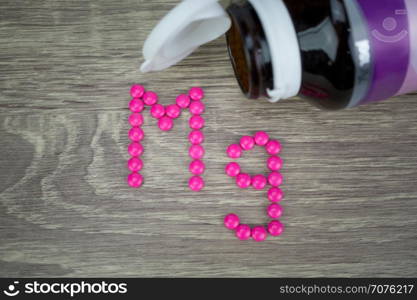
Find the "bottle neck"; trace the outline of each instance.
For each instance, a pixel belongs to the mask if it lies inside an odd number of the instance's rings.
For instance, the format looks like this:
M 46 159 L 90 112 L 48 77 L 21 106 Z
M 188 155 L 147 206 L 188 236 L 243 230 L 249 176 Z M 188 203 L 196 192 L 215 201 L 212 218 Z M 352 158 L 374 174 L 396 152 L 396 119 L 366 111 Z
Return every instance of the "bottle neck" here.
M 273 77 L 271 55 L 265 33 L 258 16 L 253 6 L 247 1 L 240 1 L 229 6 L 227 10 L 232 22 L 232 26 L 226 35 L 227 39 L 229 53 L 235 73 L 237 79 L 242 91 L 248 98 L 255 99 L 262 97 L 268 96 L 268 90 L 273 89 Z
M 262 96 L 267 96 L 272 103 L 280 100 L 296 96 L 300 91 L 302 79 L 301 57 L 298 39 L 293 22 L 285 3 L 281 0 L 245 0 L 231 5 L 227 10 L 232 22 L 232 26 L 227 35 L 229 52 L 239 84 L 248 98 L 258 98 Z

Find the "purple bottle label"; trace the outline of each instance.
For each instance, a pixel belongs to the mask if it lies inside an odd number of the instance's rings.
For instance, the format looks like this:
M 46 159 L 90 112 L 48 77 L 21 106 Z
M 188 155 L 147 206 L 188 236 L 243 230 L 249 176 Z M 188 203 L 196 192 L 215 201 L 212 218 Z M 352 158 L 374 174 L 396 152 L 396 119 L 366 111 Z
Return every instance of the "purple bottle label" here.
M 387 99 L 393 96 L 406 93 L 417 90 L 417 0 L 357 0 L 368 24 L 370 42 L 373 64 L 373 69 L 372 80 L 369 86 L 368 94 L 366 95 L 361 104 Z
M 407 13 L 409 22 L 409 27 L 410 49 L 410 62 L 405 81 L 401 89 L 397 94 L 399 95 L 409 93 L 417 90 L 417 0 L 405 0 L 407 9 Z

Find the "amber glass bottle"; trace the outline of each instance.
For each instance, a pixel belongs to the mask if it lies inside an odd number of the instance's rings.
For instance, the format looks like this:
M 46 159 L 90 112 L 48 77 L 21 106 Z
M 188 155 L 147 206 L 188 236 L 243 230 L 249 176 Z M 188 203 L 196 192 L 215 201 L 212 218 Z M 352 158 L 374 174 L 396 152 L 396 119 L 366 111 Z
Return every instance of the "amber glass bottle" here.
M 377 0 L 350 1 L 336 0 L 245 0 L 232 3 L 227 10 L 233 24 L 227 34 L 229 52 L 238 82 L 244 94 L 249 98 L 270 97 L 272 101 L 299 95 L 305 97 L 318 106 L 329 109 L 340 109 L 380 100 L 412 90 L 417 90 L 417 72 L 412 62 L 417 54 L 412 52 L 412 48 L 417 46 L 410 35 L 417 27 L 417 23 L 413 23 L 415 4 L 404 0 Z M 400 31 L 397 27 L 402 27 L 409 35 L 397 40 L 383 41 L 372 26 L 381 23 L 381 31 Z M 406 82 L 415 88 L 404 90 Z M 293 43 L 292 47 L 282 46 Z M 381 5 L 389 6 L 381 9 Z M 298 52 L 298 57 L 292 52 Z M 289 85 L 292 91 L 287 91 Z
M 182 0 L 154 29 L 145 43 L 143 51 L 145 61 L 140 69 L 144 72 L 159 71 L 178 63 L 202 45 L 226 33 L 229 52 L 238 82 L 244 94 L 250 99 L 267 98 L 272 102 L 293 97 L 299 95 L 308 99 L 317 106 L 329 109 L 341 109 L 383 100 L 417 90 L 417 0 L 243 0 L 233 1 L 225 10 L 217 0 Z

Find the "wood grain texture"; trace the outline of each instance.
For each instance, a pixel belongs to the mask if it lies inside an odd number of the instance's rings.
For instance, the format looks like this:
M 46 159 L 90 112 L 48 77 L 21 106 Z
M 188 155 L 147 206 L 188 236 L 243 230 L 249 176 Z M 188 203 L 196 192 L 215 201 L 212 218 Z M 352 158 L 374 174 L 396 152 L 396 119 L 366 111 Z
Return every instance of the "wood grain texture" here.
M 288 276 L 417 276 L 417 94 L 407 95 L 382 103 L 339 112 L 323 112 L 298 99 L 284 101 L 275 105 L 262 101 L 244 100 L 235 81 L 223 37 L 205 46 L 180 64 L 164 72 L 144 75 L 137 70 L 141 60 L 140 49 L 148 33 L 162 16 L 176 4 L 177 0 L 90 0 L 47 0 L 29 1 L 1 0 L 0 8 L 0 276 L 191 276 L 244 276 L 255 277 Z M 145 186 L 139 190 L 128 189 L 124 180 L 127 143 L 128 89 L 134 81 L 160 93 L 162 104 L 172 103 L 175 95 L 194 85 L 204 86 L 207 94 L 206 137 L 207 186 L 203 193 L 192 193 L 187 188 L 187 116 L 179 118 L 172 133 L 159 133 L 153 120 L 146 114 Z M 258 130 L 266 130 L 284 143 L 285 177 L 285 235 L 261 244 L 239 242 L 221 226 L 225 213 L 236 212 L 249 224 L 265 223 L 266 192 L 238 190 L 222 172 L 226 162 L 225 147 L 243 135 L 252 134 Z M 259 149 L 245 155 L 242 164 L 248 172 L 265 172 L 265 154 Z

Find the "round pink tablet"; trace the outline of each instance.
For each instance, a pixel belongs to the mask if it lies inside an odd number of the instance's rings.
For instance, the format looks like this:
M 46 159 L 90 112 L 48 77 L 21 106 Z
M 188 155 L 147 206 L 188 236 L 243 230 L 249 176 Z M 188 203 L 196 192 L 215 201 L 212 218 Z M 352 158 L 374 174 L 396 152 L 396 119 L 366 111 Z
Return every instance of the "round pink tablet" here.
M 204 148 L 200 145 L 192 145 L 189 149 L 189 156 L 194 159 L 202 159 L 204 157 L 205 153 L 205 152 Z
M 251 184 L 251 176 L 249 174 L 241 173 L 236 176 L 236 182 L 237 186 L 243 189 L 244 189 L 248 188 Z
M 197 101 L 198 101 L 204 98 L 204 92 L 202 88 L 198 87 L 194 87 L 189 90 L 189 95 L 192 100 Z
M 283 177 L 282 174 L 279 173 L 274 171 L 269 174 L 268 179 L 269 184 L 274 187 L 277 187 L 281 185 L 283 181 Z
M 176 103 L 179 107 L 183 109 L 188 108 L 191 101 L 190 97 L 189 96 L 184 94 L 180 94 L 176 99 Z
M 205 126 L 205 122 L 204 118 L 199 115 L 195 115 L 190 118 L 189 123 L 190 128 L 193 129 L 197 130 L 201 129 Z
M 168 105 L 165 110 L 166 110 L 166 115 L 173 119 L 174 119 L 178 118 L 181 114 L 181 109 L 178 105 L 174 104 L 170 105 Z
M 260 146 L 264 146 L 268 143 L 269 139 L 269 135 L 265 132 L 264 131 L 260 131 L 256 133 L 254 137 L 255 143 Z
M 280 188 L 276 187 L 273 187 L 268 190 L 268 197 L 269 201 L 274 202 L 280 202 L 284 198 L 284 194 L 282 190 Z
M 225 170 L 226 174 L 231 177 L 235 177 L 240 173 L 241 169 L 239 164 L 235 162 L 231 162 L 226 165 Z
M 128 162 L 128 169 L 133 172 L 137 172 L 141 170 L 142 170 L 143 166 L 143 161 L 140 159 L 136 157 L 132 157 Z
M 138 98 L 142 97 L 145 92 L 145 88 L 141 85 L 137 84 L 133 84 L 130 90 L 130 95 L 134 98 Z
M 203 114 L 205 110 L 205 106 L 203 102 L 199 101 L 193 101 L 189 106 L 190 113 L 194 115 L 199 115 Z
M 138 127 L 134 127 L 130 129 L 128 134 L 131 141 L 136 142 L 142 141 L 144 138 L 144 132 L 142 128 Z
M 142 115 L 143 114 L 138 113 L 134 113 L 130 115 L 128 120 L 129 120 L 130 125 L 133 127 L 139 127 L 143 125 L 144 119 Z
M 193 191 L 201 191 L 204 187 L 204 180 L 199 176 L 194 176 L 189 179 L 189 188 Z
M 194 130 L 190 132 L 188 136 L 189 142 L 194 145 L 203 143 L 204 139 L 204 135 L 201 131 L 195 130 Z
M 228 156 L 233 159 L 236 159 L 241 157 L 242 153 L 242 148 L 239 146 L 241 145 L 233 144 L 229 146 L 226 151 Z
M 169 131 L 173 128 L 174 124 L 173 120 L 170 118 L 166 116 L 164 116 L 158 120 L 158 127 L 163 131 Z
M 264 241 L 267 237 L 267 233 L 266 229 L 262 226 L 257 226 L 252 229 L 252 237 L 256 242 L 260 242 Z
M 151 106 L 157 103 L 158 101 L 158 96 L 155 92 L 149 91 L 147 92 L 145 92 L 143 96 L 143 100 L 145 104 L 146 105 Z
M 275 140 L 271 140 L 266 144 L 265 148 L 267 152 L 271 155 L 275 155 L 279 153 L 281 150 L 281 146 L 280 142 L 279 142 Z
M 192 161 L 189 166 L 189 170 L 192 174 L 196 175 L 200 175 L 204 173 L 205 169 L 205 165 L 204 162 L 198 159 L 196 159 Z
M 252 184 L 253 188 L 257 190 L 261 190 L 264 189 L 267 183 L 267 178 L 263 175 L 254 175 L 252 179 Z
M 137 157 L 142 155 L 144 151 L 144 148 L 142 144 L 136 142 L 132 142 L 129 146 L 128 149 L 128 153 L 133 157 Z
M 267 167 L 272 171 L 277 171 L 281 169 L 283 165 L 283 162 L 281 158 L 277 156 L 272 156 L 268 158 L 267 163 Z
M 276 219 L 281 217 L 283 213 L 283 208 L 281 205 L 274 203 L 273 203 L 268 206 L 267 211 L 268 216 L 273 219 Z
M 224 225 L 227 229 L 234 230 L 239 226 L 240 222 L 240 221 L 239 217 L 235 214 L 230 214 L 226 216 L 225 215 L 224 221 Z
M 250 136 L 245 136 L 240 139 L 240 145 L 242 149 L 246 151 L 250 150 L 254 148 L 255 144 L 254 138 Z
M 151 108 L 150 113 L 152 117 L 158 119 L 162 118 L 165 114 L 165 107 L 163 105 L 159 104 L 153 104 Z
M 129 108 L 132 112 L 137 113 L 139 113 L 143 111 L 144 107 L 144 103 L 141 99 L 135 98 L 129 102 Z
M 142 186 L 143 182 L 143 176 L 141 174 L 137 173 L 132 173 L 128 176 L 127 180 L 129 185 L 134 188 L 138 188 Z
M 251 236 L 251 229 L 248 225 L 244 224 L 240 224 L 236 229 L 235 231 L 236 237 L 240 240 L 248 240 Z
M 268 225 L 268 232 L 273 236 L 279 236 L 283 233 L 284 229 L 284 226 L 280 221 L 276 220 L 272 220 Z

